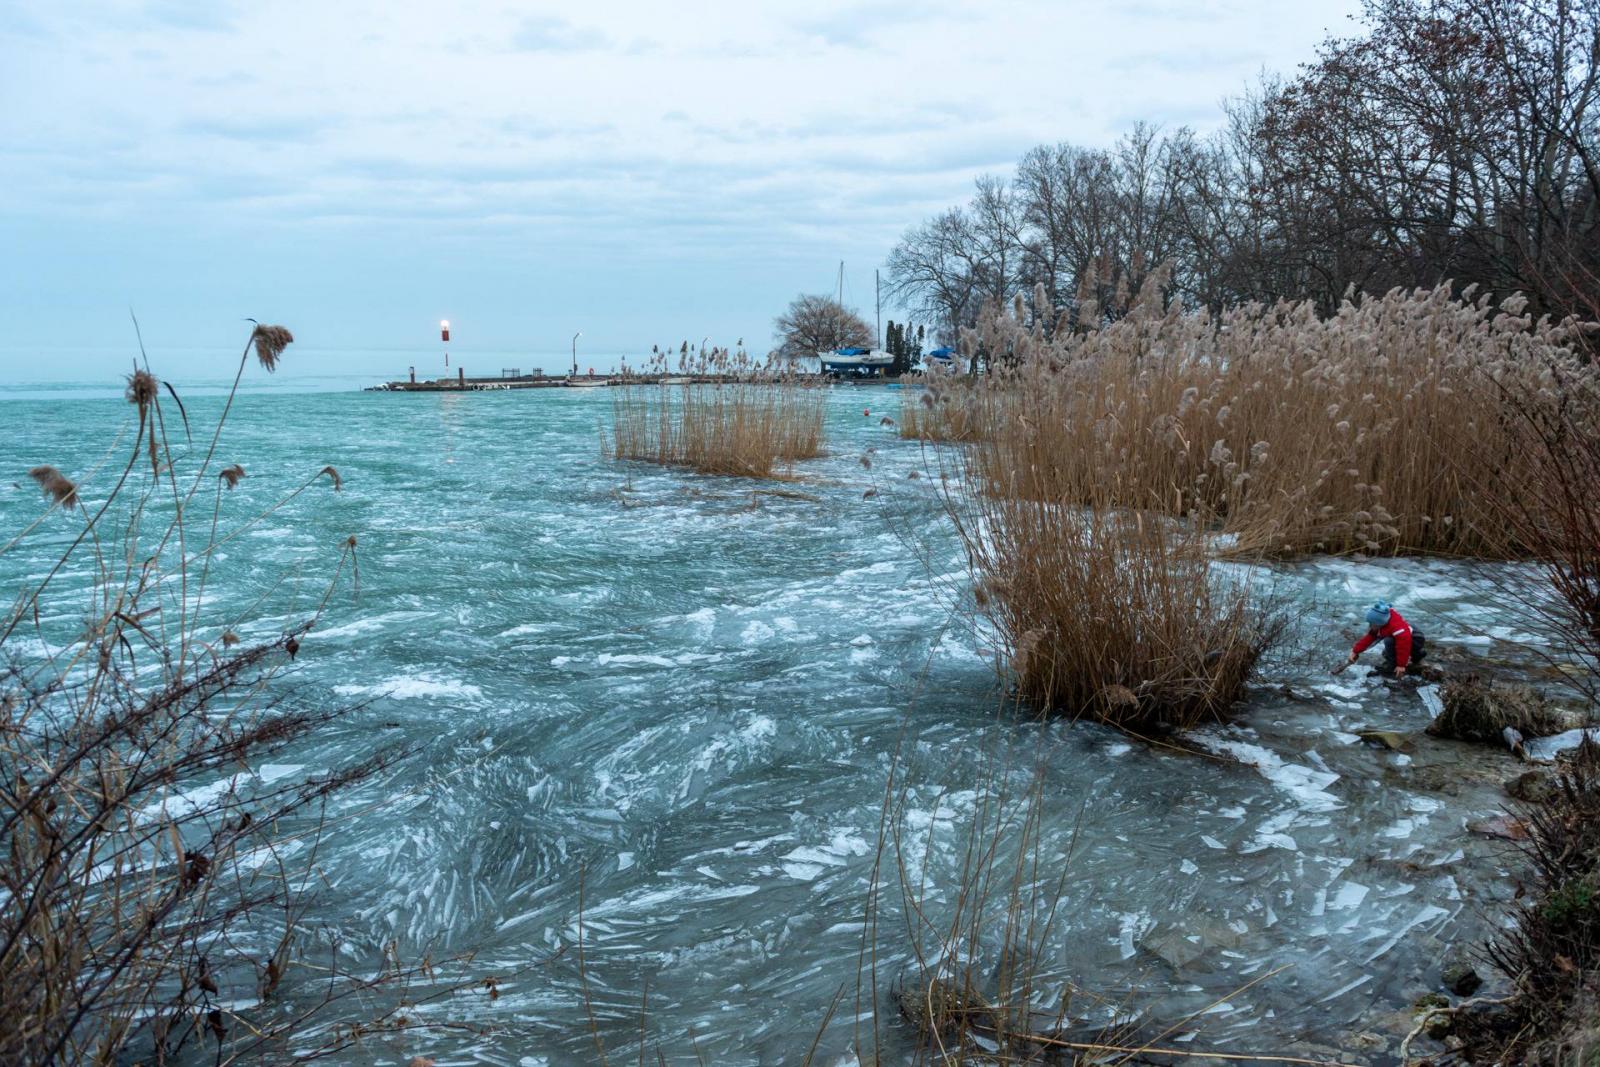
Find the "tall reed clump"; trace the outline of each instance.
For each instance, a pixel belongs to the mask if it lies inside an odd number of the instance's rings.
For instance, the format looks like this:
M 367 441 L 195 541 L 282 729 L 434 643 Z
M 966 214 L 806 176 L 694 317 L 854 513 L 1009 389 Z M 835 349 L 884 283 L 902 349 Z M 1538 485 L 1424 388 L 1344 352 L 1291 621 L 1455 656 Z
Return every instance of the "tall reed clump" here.
M 1000 485 L 1015 471 L 1031 470 L 1041 499 L 1089 501 L 1160 512 L 1204 523 L 1242 554 L 1325 552 L 1505 554 L 1513 539 L 1496 502 L 1527 484 L 1539 471 L 1501 399 L 1496 380 L 1541 381 L 1552 362 L 1592 380 L 1572 355 L 1580 324 L 1536 320 L 1522 313 L 1523 301 L 1455 300 L 1447 288 L 1351 297 L 1331 318 L 1320 318 L 1311 302 L 1244 305 L 1215 317 L 1165 302 L 1163 272 L 1154 272 L 1122 318 L 1104 324 L 1091 300 L 1077 310 L 1078 329 L 1037 294 L 1031 311 L 1021 301 L 986 316 L 968 342 L 990 355 L 998 369 L 984 385 L 983 434 L 993 438 L 980 475 Z M 1465 471 L 1457 460 L 1466 439 L 1481 464 Z
M 1218 575 L 1203 533 L 1158 514 L 1121 507 L 1114 482 L 1092 484 L 1093 470 L 1005 468 L 1003 482 L 997 481 L 999 439 L 983 438 L 944 472 L 942 493 L 968 554 L 978 607 L 990 618 L 1004 645 L 1020 697 L 1043 710 L 1093 718 L 1140 735 L 1161 735 L 1222 718 L 1239 698 L 1259 657 L 1281 632 L 1282 621 L 1262 595 L 1245 582 Z M 1062 494 L 1062 475 L 1071 473 L 1092 491 Z M 1078 461 L 1087 466 L 1094 458 L 1084 454 Z
M 246 471 L 238 462 L 222 468 L 219 447 L 229 399 L 206 451 L 169 447 L 168 430 L 189 423 L 176 394 L 141 367 L 127 380 L 133 432 L 114 468 L 75 479 L 50 464 L 31 469 L 47 508 L 0 547 L 32 575 L 0 622 L 0 1020 L 0 1061 L 6 1064 L 220 1062 L 256 1055 L 285 1063 L 340 1048 L 354 1037 L 318 1022 L 327 1006 L 408 977 L 394 961 L 333 953 L 317 962 L 310 996 L 294 976 L 304 963 L 299 952 L 323 805 L 332 795 L 380 770 L 393 753 L 383 751 L 322 775 L 256 776 L 260 762 L 321 727 L 339 712 L 287 700 L 272 679 L 292 661 L 335 590 L 356 568 L 356 538 L 329 545 L 329 581 L 317 600 L 290 607 L 292 622 L 251 630 L 248 618 L 216 618 L 206 591 L 222 545 L 326 477 L 338 489 L 338 472 L 327 466 L 265 509 L 228 506 Z M 252 349 L 269 372 L 293 338 L 282 326 L 255 328 L 240 360 L 241 377 Z
M 667 355 L 657 351 L 642 380 L 631 380 L 613 390 L 613 424 L 607 446 L 612 457 L 688 467 L 703 473 L 772 479 L 793 462 L 821 455 L 825 409 L 823 389 L 773 365 L 756 365 L 742 349 L 733 354 L 719 348 L 691 356 L 686 345 L 680 350 L 679 381 L 670 380 Z

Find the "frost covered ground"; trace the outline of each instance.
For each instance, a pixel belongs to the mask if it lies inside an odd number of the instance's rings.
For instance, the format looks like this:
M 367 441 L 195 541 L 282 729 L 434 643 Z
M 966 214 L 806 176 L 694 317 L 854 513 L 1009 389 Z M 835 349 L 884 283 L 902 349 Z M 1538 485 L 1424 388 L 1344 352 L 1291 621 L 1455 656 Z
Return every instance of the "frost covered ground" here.
M 881 388 L 830 394 L 830 457 L 800 465 L 796 496 L 761 494 L 762 486 L 604 460 L 597 431 L 611 411 L 604 390 L 463 395 L 244 395 L 218 454 L 251 472 L 224 512 L 249 516 L 327 462 L 341 469 L 346 491 L 301 497 L 277 520 L 229 544 L 211 579 L 220 613 L 268 598 L 242 632 L 270 633 L 294 617 L 286 598 L 314 595 L 347 534 L 360 538 L 361 596 L 342 596 L 299 655 L 295 699 L 361 705 L 338 725 L 261 772 L 329 768 L 389 742 L 412 751 L 389 776 L 341 800 L 317 861 L 326 882 L 312 925 L 364 945 L 397 939 L 403 952 L 476 950 L 475 972 L 508 976 L 495 1000 L 472 994 L 425 1013 L 489 1028 L 368 1043 L 350 1062 L 580 1063 L 595 1057 L 587 1011 L 608 1048 L 636 1055 L 641 993 L 649 986 L 648 1039 L 672 1062 L 792 1063 L 803 1055 L 842 982 L 847 990 L 820 1047 L 833 1063 L 874 1032 L 855 985 L 890 768 L 903 791 L 904 871 L 926 890 L 931 915 L 953 905 L 970 822 L 1002 788 L 1019 797 L 1041 766 L 1041 881 L 1066 880 L 1063 901 L 1033 960 L 1040 973 L 1110 999 L 1090 1017 L 1131 1010 L 1179 1026 L 1166 1040 L 1231 1051 L 1345 1045 L 1378 1062 L 1393 1051 L 1408 1002 L 1434 988 L 1445 948 L 1482 939 L 1514 889 L 1515 854 L 1466 825 L 1501 810 L 1510 755 L 1423 738 L 1428 694 L 1327 671 L 1358 632 L 1358 607 L 1380 596 L 1397 603 L 1441 655 L 1497 659 L 1534 671 L 1540 633 L 1494 600 L 1481 565 L 1434 561 L 1319 561 L 1255 574 L 1294 607 L 1296 647 L 1274 655 L 1237 722 L 1197 736 L 1214 758 L 1148 748 L 1093 726 L 1020 721 L 1007 713 L 984 638 L 956 609 L 963 560 L 935 505 L 920 449 L 878 423 L 899 401 Z M 40 506 L 24 469 L 44 461 L 77 471 L 96 463 L 128 409 L 114 400 L 7 400 L 3 449 L 20 467 L 0 491 L 4 529 L 22 527 Z M 912 957 L 893 858 L 876 931 L 880 1038 L 891 1059 L 916 1053 L 885 992 Z M 41 571 L 41 554 L 0 556 L 6 589 Z M 1363 727 L 1419 734 L 1408 753 L 1362 744 Z M 576 965 L 581 885 L 584 975 Z M 205 425 L 208 401 L 193 401 L 190 416 Z

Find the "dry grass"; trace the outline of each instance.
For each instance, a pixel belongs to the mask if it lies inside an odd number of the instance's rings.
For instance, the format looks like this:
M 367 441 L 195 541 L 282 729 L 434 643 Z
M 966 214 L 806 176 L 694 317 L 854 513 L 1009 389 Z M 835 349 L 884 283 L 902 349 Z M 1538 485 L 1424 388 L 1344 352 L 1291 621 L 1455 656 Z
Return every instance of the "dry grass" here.
M 986 480 L 1000 486 L 1016 471 L 1028 471 L 1041 500 L 1090 502 L 1111 493 L 1109 504 L 1182 516 L 1226 534 L 1240 554 L 1344 552 L 1504 555 L 1516 541 L 1498 502 L 1534 480 L 1541 463 L 1500 398 L 1510 382 L 1528 395 L 1547 396 L 1553 369 L 1591 389 L 1596 374 L 1571 353 L 1577 325 L 1531 320 L 1513 299 L 1492 311 L 1486 300 L 1456 301 L 1446 289 L 1354 297 L 1329 319 L 1319 318 L 1310 302 L 1243 306 L 1215 318 L 1164 304 L 1158 272 L 1124 317 L 1102 328 L 1054 333 L 1024 321 L 1022 305 L 989 315 L 968 342 L 989 353 L 1003 369 L 988 379 L 980 401 Z M 1477 463 L 1468 470 L 1460 463 L 1466 441 Z
M 793 462 L 818 456 L 822 453 L 825 394 L 820 386 L 806 383 L 772 369 L 753 366 L 741 353 L 731 358 L 725 350 L 718 350 L 685 370 L 690 376 L 717 375 L 719 381 L 670 384 L 634 382 L 613 389 L 613 424 L 607 446 L 611 457 L 688 467 L 703 473 L 763 478 L 777 477 Z M 666 366 L 658 357 L 658 374 Z
M 1506 733 L 1510 729 L 1521 737 L 1541 737 L 1555 734 L 1584 725 L 1584 715 L 1554 708 L 1543 695 L 1529 686 L 1498 683 L 1471 674 L 1445 683 L 1441 695 L 1442 711 L 1425 729 L 1430 736 L 1497 744 L 1511 744 Z
M 1051 498 L 1054 487 L 1038 470 L 1024 468 L 1001 485 L 967 476 L 944 481 L 946 500 L 967 549 L 976 584 L 975 597 L 1003 639 L 1020 696 L 1041 708 L 1074 716 L 1089 716 L 1141 735 L 1163 734 L 1222 718 L 1240 696 L 1256 662 L 1282 627 L 1273 612 L 1247 584 L 1218 576 L 1203 536 L 1162 516 L 1117 508 L 1111 492 L 1091 500 Z M 961 466 L 969 474 L 993 471 L 995 443 L 985 440 Z

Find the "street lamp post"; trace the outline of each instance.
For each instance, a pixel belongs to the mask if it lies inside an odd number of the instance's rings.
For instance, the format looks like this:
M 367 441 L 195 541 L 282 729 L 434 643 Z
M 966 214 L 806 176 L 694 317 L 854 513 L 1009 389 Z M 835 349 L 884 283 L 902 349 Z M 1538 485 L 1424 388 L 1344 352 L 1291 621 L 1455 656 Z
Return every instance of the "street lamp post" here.
M 582 335 L 580 330 L 573 335 L 572 342 L 572 368 L 571 374 L 574 379 L 578 376 L 578 364 L 576 358 L 576 340 Z

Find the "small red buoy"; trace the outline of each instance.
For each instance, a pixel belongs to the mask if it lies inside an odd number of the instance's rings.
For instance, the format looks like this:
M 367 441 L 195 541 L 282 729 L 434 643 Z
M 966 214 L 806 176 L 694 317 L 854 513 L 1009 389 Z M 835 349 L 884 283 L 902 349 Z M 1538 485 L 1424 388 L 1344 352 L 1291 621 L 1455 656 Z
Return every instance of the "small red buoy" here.
M 864 417 L 870 417 L 870 410 L 864 409 L 863 413 Z

